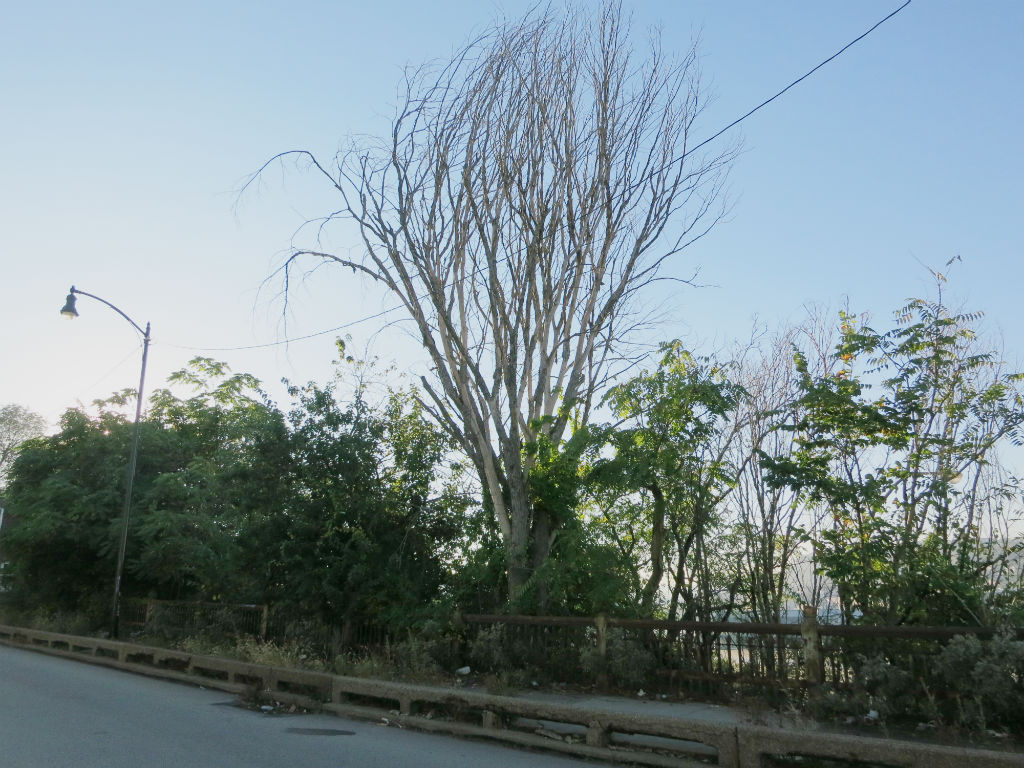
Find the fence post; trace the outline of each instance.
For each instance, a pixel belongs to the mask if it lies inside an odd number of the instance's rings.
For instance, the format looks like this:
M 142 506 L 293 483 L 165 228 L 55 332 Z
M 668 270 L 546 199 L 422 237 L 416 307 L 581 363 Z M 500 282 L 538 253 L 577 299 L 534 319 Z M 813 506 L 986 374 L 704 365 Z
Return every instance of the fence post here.
M 804 605 L 802 609 L 803 615 L 801 626 L 801 633 L 804 643 L 803 653 L 804 657 L 804 673 L 806 681 L 812 688 L 823 684 L 824 676 L 823 655 L 817 617 L 817 611 L 816 606 Z
M 594 617 L 594 622 L 596 629 L 596 646 L 598 657 L 598 670 L 597 681 L 599 689 L 603 691 L 607 690 L 609 686 L 609 682 L 607 668 L 607 640 L 608 618 L 607 614 L 603 612 Z
M 267 639 L 268 621 L 269 606 L 266 604 L 262 605 L 259 634 L 259 639 L 264 641 Z

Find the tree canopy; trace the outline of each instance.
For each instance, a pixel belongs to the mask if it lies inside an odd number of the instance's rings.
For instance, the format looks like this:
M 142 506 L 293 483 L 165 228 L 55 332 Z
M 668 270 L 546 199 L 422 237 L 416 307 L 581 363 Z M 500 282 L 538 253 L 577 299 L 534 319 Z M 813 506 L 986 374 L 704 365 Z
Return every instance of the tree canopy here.
M 42 434 L 46 427 L 46 423 L 42 416 L 20 405 L 12 403 L 0 407 L 0 491 L 5 487 L 10 468 L 22 444 L 26 441 Z
M 943 302 L 941 289 L 935 299 L 914 299 L 895 313 L 896 327 L 882 333 L 844 312 L 834 357 L 836 369 L 814 376 L 803 354 L 796 354 L 802 416 L 786 428 L 796 433 L 796 448 L 789 456 L 764 458 L 774 483 L 796 487 L 808 503 L 824 505 L 830 523 L 811 534 L 821 566 L 838 587 L 840 604 L 848 621 L 856 616 L 878 623 L 984 623 L 991 590 L 989 567 L 1013 554 L 1005 540 L 992 539 L 1008 509 L 1020 504 L 1020 482 L 1001 470 L 999 448 L 1023 443 L 1024 407 L 1020 386 L 1022 374 L 1006 370 L 994 353 L 980 346 L 974 327 L 981 314 L 954 311 Z

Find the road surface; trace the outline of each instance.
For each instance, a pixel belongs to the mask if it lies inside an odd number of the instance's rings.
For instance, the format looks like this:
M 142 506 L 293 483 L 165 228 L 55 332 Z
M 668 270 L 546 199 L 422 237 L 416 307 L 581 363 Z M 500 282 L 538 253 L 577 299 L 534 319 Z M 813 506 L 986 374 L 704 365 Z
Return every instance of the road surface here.
M 25 650 L 0 646 L 0 764 L 5 768 L 277 768 L 292 766 L 303 768 L 486 768 L 576 768 L 596 765 L 587 761 L 517 750 L 493 744 L 422 733 L 326 715 L 266 714 L 238 707 L 230 694 L 167 682 Z

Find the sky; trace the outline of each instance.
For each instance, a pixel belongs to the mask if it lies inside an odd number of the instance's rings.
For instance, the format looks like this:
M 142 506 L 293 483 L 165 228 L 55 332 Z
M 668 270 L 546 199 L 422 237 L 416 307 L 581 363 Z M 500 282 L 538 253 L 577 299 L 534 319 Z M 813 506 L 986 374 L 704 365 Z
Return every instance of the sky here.
M 520 17 L 533 1 L 289 2 L 38 2 L 7 5 L 0 31 L 0 404 L 20 403 L 55 423 L 63 411 L 138 384 L 141 338 L 120 316 L 83 296 L 74 322 L 58 316 L 70 285 L 109 300 L 140 325 L 152 324 L 147 391 L 199 354 L 260 377 L 271 397 L 285 404 L 282 377 L 297 383 L 330 378 L 337 335 L 351 335 L 350 350 L 416 376 L 422 363 L 403 324 L 371 318 L 394 304 L 345 270 L 320 269 L 293 288 L 286 308 L 274 273 L 303 222 L 338 208 L 337 196 L 321 179 L 290 166 L 275 166 L 240 197 L 243 182 L 268 159 L 283 150 L 306 149 L 329 161 L 352 135 L 386 133 L 403 67 L 442 58 L 498 17 Z M 681 276 L 699 268 L 699 286 L 652 297 L 667 310 L 652 339 L 681 338 L 696 349 L 710 350 L 749 336 L 756 323 L 770 328 L 802 320 L 811 304 L 870 312 L 882 327 L 905 298 L 928 293 L 929 271 L 959 255 L 946 295 L 986 314 L 986 327 L 1012 364 L 1024 360 L 1024 329 L 1018 319 L 1024 272 L 1024 155 L 1019 144 L 1024 111 L 1024 2 L 917 0 L 848 51 L 720 139 L 744 144 L 729 178 L 730 216 L 670 265 Z M 842 2 L 623 1 L 638 31 L 657 24 L 666 48 L 682 53 L 698 38 L 704 82 L 717 96 L 694 133 L 708 137 L 828 57 L 900 5 L 900 0 Z M 358 255 L 356 240 L 338 246 Z

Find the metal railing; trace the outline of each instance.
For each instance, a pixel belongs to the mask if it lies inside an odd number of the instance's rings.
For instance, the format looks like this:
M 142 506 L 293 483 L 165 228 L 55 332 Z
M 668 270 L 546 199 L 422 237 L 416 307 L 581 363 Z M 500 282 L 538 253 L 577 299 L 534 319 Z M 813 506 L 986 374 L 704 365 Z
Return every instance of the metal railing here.
M 823 685 L 838 689 L 851 685 L 858 660 L 878 654 L 910 671 L 927 670 L 929 663 L 949 639 L 958 635 L 993 636 L 998 630 L 992 627 L 855 626 L 819 624 L 814 611 L 808 611 L 801 623 L 708 622 L 618 619 L 605 616 L 569 617 L 464 614 L 460 617 L 467 650 L 479 670 L 497 672 L 516 668 L 549 681 L 597 684 L 603 687 L 642 687 L 651 692 L 675 694 L 695 689 L 712 694 L 725 686 L 761 686 L 791 688 Z M 1018 636 L 1024 638 L 1024 629 L 1016 629 Z
M 121 607 L 121 623 L 127 630 L 175 637 L 204 632 L 213 632 L 227 636 L 251 635 L 261 638 L 266 638 L 268 626 L 268 605 L 170 601 L 150 599 L 130 599 L 124 601 Z
M 739 687 L 782 690 L 820 685 L 839 690 L 853 684 L 857 667 L 865 658 L 880 657 L 926 679 L 930 664 L 951 638 L 960 635 L 993 636 L 998 630 L 986 627 L 860 626 L 819 624 L 813 609 L 798 623 L 709 622 L 621 619 L 606 616 L 574 617 L 467 614 L 458 616 L 450 656 L 468 662 L 477 672 L 503 674 L 517 672 L 532 679 L 621 689 L 636 688 L 673 695 L 692 692 L 714 694 Z M 131 599 L 123 608 L 122 624 L 138 633 L 179 637 L 194 634 L 212 634 L 228 637 L 248 635 L 281 643 L 298 641 L 327 660 L 342 652 L 377 652 L 394 642 L 383 627 L 355 624 L 335 626 L 264 606 Z M 1016 629 L 1018 637 L 1024 638 L 1024 629 Z

